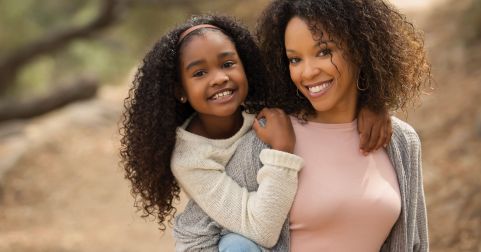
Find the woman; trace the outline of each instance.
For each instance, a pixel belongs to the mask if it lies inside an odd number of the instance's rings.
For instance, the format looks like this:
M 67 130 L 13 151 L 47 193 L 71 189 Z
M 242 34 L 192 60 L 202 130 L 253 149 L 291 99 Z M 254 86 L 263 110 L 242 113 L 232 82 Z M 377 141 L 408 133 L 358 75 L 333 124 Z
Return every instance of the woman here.
M 299 176 L 299 186 L 290 215 L 290 249 L 296 251 L 428 251 L 428 245 L 426 212 L 422 182 L 419 138 L 411 126 L 393 117 L 393 136 L 388 147 L 363 157 L 356 149 L 359 134 L 355 128 L 359 107 L 368 107 L 375 111 L 386 107 L 391 110 L 402 108 L 418 96 L 423 85 L 430 81 L 430 67 L 426 59 L 421 36 L 405 18 L 390 5 L 381 0 L 278 0 L 272 2 L 264 12 L 259 23 L 258 34 L 265 61 L 273 79 L 272 96 L 274 106 L 281 108 L 291 115 L 297 142 L 294 153 L 304 158 L 305 165 Z

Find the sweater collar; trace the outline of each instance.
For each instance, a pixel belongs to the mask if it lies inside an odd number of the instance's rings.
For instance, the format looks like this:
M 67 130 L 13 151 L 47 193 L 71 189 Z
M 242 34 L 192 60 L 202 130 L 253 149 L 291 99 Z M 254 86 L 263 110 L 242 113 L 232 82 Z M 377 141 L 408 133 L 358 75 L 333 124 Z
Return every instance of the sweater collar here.
M 254 121 L 255 116 L 253 114 L 249 114 L 243 111 L 242 114 L 243 119 L 243 123 L 239 131 L 229 138 L 225 139 L 212 139 L 197 135 L 187 131 L 186 128 L 192 119 L 195 115 L 195 114 L 188 118 L 181 126 L 177 128 L 176 134 L 178 139 L 181 139 L 190 142 L 207 142 L 215 146 L 222 147 L 230 145 L 239 139 L 251 129 Z

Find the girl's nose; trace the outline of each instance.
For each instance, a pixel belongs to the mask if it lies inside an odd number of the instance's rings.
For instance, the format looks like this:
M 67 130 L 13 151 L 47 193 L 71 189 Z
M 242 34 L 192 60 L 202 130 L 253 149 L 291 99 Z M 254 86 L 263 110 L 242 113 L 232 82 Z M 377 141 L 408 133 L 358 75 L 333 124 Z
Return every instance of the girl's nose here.
M 229 80 L 229 76 L 223 71 L 217 71 L 214 75 L 210 83 L 211 86 L 217 85 L 221 85 L 227 83 Z

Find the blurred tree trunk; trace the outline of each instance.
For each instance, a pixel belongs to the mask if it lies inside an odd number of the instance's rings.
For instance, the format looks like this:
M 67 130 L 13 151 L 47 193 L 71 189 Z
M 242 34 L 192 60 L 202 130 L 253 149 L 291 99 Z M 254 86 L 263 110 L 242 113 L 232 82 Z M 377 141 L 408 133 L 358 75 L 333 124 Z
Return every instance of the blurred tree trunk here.
M 25 119 L 41 115 L 69 104 L 78 101 L 88 99 L 94 96 L 98 90 L 99 84 L 97 80 L 90 78 L 80 78 L 70 85 L 64 85 L 58 89 L 54 89 L 48 94 L 42 97 L 38 97 L 20 101 L 13 101 L 5 100 L 0 103 L 0 122 L 15 119 Z
M 465 31 L 465 38 L 468 45 L 478 44 L 481 39 L 481 0 L 472 0 L 470 6 L 464 16 L 463 22 L 463 26 Z
M 118 12 L 116 7 L 119 3 L 119 0 L 104 0 L 101 7 L 99 14 L 96 18 L 86 25 L 82 27 L 72 28 L 64 31 L 60 31 L 46 36 L 19 49 L 4 59 L 0 61 L 0 95 L 4 93 L 8 88 L 14 85 L 17 74 L 23 67 L 34 60 L 39 56 L 57 51 L 63 48 L 71 42 L 77 39 L 86 38 L 103 29 L 112 25 L 116 19 Z

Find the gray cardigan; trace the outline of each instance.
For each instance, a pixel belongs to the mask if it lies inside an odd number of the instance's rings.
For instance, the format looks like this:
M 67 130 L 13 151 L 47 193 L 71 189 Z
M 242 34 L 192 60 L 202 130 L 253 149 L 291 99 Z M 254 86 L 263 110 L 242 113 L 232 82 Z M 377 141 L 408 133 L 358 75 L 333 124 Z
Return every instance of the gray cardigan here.
M 387 153 L 396 171 L 400 189 L 402 205 L 401 213 L 390 234 L 381 249 L 382 252 L 390 251 L 394 252 L 417 251 L 423 252 L 429 250 L 428 243 L 427 220 L 421 169 L 421 149 L 419 137 L 411 126 L 392 116 L 393 136 L 387 149 Z M 174 235 L 176 242 L 176 251 L 218 251 L 217 245 L 221 236 L 229 232 L 210 218 L 194 201 L 190 200 L 184 211 L 175 218 Z M 250 191 L 256 191 L 258 186 L 256 179 L 257 170 L 262 166 L 259 159 L 259 153 L 263 149 L 268 147 L 258 139 L 253 131 L 246 134 L 226 167 L 226 173 L 242 186 L 246 187 Z M 286 219 L 277 244 L 271 249 L 262 249 L 266 251 L 289 251 L 289 223 Z

